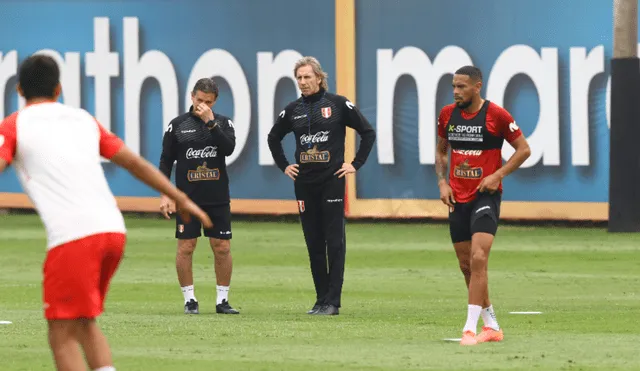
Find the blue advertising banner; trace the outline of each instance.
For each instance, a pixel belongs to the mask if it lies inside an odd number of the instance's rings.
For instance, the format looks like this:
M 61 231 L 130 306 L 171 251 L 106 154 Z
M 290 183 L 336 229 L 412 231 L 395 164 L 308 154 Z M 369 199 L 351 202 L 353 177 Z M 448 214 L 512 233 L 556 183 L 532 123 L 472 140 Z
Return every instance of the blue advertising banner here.
M 441 107 L 452 102 L 451 74 L 462 65 L 472 64 L 480 68 L 484 76 L 482 95 L 509 110 L 531 143 L 532 155 L 522 168 L 504 180 L 504 200 L 521 201 L 606 202 L 608 198 L 609 118 L 608 88 L 613 26 L 612 2 L 603 0 L 588 1 L 572 0 L 567 1 L 543 0 L 533 2 L 485 0 L 478 1 L 456 0 L 441 2 L 414 0 L 357 0 L 357 102 L 364 113 L 376 123 L 378 141 L 370 162 L 358 173 L 357 198 L 412 199 L 438 199 L 439 195 L 434 168 L 437 117 Z M 502 155 L 506 161 L 513 152 L 507 143 Z
M 190 0 L 172 1 L 135 0 L 123 2 L 91 0 L 81 2 L 57 1 L 3 1 L 0 16 L 0 89 L 5 92 L 4 104 L 0 104 L 0 113 L 3 117 L 22 106 L 15 90 L 17 65 L 31 53 L 42 52 L 56 56 L 62 68 L 63 102 L 89 111 L 114 132 L 125 140 L 126 144 L 156 165 L 160 159 L 162 135 L 170 120 L 189 109 L 191 91 L 197 79 L 215 75 L 222 90 L 213 111 L 232 117 L 236 131 L 237 143 L 235 151 L 228 159 L 232 198 L 261 199 L 293 199 L 293 185 L 273 163 L 265 138 L 276 116 L 288 102 L 299 97 L 292 71 L 295 61 L 304 55 L 316 56 L 330 76 L 329 84 L 335 88 L 334 1 L 291 0 L 261 1 Z M 134 179 L 125 171 L 107 163 L 104 167 L 115 196 L 156 197 L 157 193 Z M 13 171 L 0 175 L 0 192 L 22 192 Z M 294 153 L 293 139 L 290 135 L 284 140 L 287 153 Z M 294 16 L 296 9 L 304 9 L 304 16 Z
M 329 74 L 329 89 L 352 98 L 379 133 L 368 162 L 349 182 L 348 212 L 354 216 L 447 216 L 440 203 L 434 170 L 437 116 L 441 108 L 452 101 L 451 80 L 453 71 L 470 63 L 482 69 L 484 76 L 483 96 L 510 111 L 531 145 L 532 155 L 522 168 L 504 180 L 505 215 L 512 217 L 605 219 L 608 196 L 609 120 L 609 67 L 612 50 L 612 1 L 550 0 L 531 2 L 500 0 L 469 1 L 379 0 L 165 1 L 137 0 L 122 2 L 92 0 L 80 2 L 58 1 L 3 1 L 0 24 L 0 89 L 6 93 L 0 112 L 4 116 L 23 105 L 14 90 L 17 65 L 34 51 L 54 55 L 62 65 L 63 102 L 89 111 L 144 157 L 156 164 L 160 158 L 162 134 L 170 119 L 189 108 L 190 91 L 198 77 L 215 76 L 222 89 L 214 110 L 233 118 L 237 139 L 236 151 L 228 158 L 232 199 L 261 205 L 263 212 L 282 204 L 268 204 L 275 200 L 287 201 L 287 212 L 296 212 L 292 183 L 273 163 L 265 138 L 278 112 L 300 93 L 293 80 L 293 65 L 300 56 L 315 55 Z M 104 163 L 115 196 L 141 198 L 157 197 L 156 193 L 110 163 Z M 0 193 L 22 192 L 11 170 L 0 176 Z M 293 137 L 285 138 L 285 150 L 292 162 Z M 507 160 L 514 151 L 505 143 L 503 158 Z

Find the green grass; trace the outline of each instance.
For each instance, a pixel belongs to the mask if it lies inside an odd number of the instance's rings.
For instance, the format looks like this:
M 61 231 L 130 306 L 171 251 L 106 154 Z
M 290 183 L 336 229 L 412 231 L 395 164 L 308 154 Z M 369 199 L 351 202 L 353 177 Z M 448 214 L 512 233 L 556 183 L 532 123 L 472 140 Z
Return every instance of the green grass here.
M 118 370 L 305 370 L 636 370 L 640 369 L 640 235 L 608 234 L 604 229 L 501 227 L 490 258 L 490 293 L 501 325 L 505 330 L 505 342 L 465 348 L 441 340 L 460 337 L 466 317 L 466 289 L 444 225 L 348 224 L 347 229 L 347 265 L 341 316 L 321 318 L 305 315 L 314 298 L 305 245 L 299 224 L 235 222 L 233 245 L 234 271 L 229 301 L 243 313 L 238 316 L 215 315 L 215 283 L 211 251 L 202 239 L 195 255 L 194 272 L 202 315 L 185 317 L 174 265 L 175 249 L 172 221 L 128 218 L 129 240 L 125 258 L 115 278 L 100 323 L 111 344 Z M 38 219 L 34 216 L 0 216 L 0 319 L 13 321 L 12 325 L 0 325 L 0 370 L 53 370 L 41 307 L 41 268 L 45 253 L 44 231 Z M 509 311 L 543 311 L 542 315 L 510 315 Z

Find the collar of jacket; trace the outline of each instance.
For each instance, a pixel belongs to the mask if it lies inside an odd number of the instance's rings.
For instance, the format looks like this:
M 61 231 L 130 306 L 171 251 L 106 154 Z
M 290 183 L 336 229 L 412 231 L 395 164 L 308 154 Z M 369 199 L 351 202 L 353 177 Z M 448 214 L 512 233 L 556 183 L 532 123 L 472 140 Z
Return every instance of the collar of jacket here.
M 321 87 L 320 87 L 319 91 L 311 95 L 307 96 L 302 95 L 302 100 L 306 103 L 313 103 L 319 101 L 323 96 L 326 91 Z

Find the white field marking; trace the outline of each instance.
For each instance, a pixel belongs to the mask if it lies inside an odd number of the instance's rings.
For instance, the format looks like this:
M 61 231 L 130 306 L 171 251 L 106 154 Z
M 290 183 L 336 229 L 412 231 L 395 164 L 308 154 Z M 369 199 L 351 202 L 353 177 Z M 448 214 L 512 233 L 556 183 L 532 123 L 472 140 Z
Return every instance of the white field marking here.
M 542 314 L 542 312 L 534 311 L 524 311 L 520 312 L 509 312 L 509 314 L 516 314 L 529 315 Z

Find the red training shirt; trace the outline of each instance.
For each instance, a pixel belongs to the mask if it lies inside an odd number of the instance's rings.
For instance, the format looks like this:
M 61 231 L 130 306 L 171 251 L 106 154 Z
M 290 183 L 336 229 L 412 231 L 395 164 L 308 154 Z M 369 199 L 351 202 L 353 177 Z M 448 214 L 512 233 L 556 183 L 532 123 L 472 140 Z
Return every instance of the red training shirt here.
M 502 167 L 502 160 L 501 149 L 479 149 L 451 149 L 449 182 L 453 192 L 454 198 L 457 203 L 466 203 L 475 199 L 477 193 L 476 189 L 482 179 L 494 173 Z M 486 109 L 486 131 L 493 136 L 502 138 L 511 143 L 523 134 L 508 111 L 490 101 Z M 447 126 L 456 107 L 454 103 L 442 108 L 438 121 L 438 136 L 447 140 Z M 480 111 L 473 113 L 468 113 L 463 110 L 459 110 L 463 120 L 470 120 L 476 117 Z M 480 175 L 478 176 L 466 176 L 471 173 Z M 475 172 L 468 172 L 475 169 L 482 170 Z M 502 193 L 502 183 L 498 190 Z

